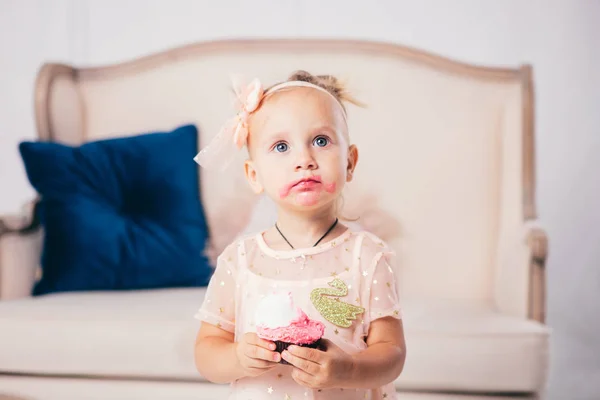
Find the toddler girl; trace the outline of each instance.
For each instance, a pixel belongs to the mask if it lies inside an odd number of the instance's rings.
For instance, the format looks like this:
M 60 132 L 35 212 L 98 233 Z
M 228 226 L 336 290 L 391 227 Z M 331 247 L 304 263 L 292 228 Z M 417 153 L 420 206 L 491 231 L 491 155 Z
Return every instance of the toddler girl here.
M 247 146 L 249 156 L 244 165 L 245 175 L 254 192 L 267 194 L 277 205 L 277 221 L 271 229 L 237 239 L 221 253 L 203 303 L 196 316 L 202 323 L 197 337 L 195 357 L 198 370 L 207 380 L 218 383 L 231 383 L 231 399 L 278 399 L 285 400 L 316 399 L 396 399 L 393 382 L 403 370 L 406 350 L 393 266 L 393 252 L 383 241 L 369 232 L 350 229 L 338 221 L 338 201 L 346 183 L 351 181 L 358 161 L 358 148 L 350 143 L 344 101 L 355 102 L 335 77 L 315 76 L 299 70 L 286 81 L 264 90 L 258 79 L 236 92 L 240 103 L 240 112 L 194 160 L 206 167 L 229 162 L 232 149 Z M 256 310 L 260 300 L 273 292 L 289 295 L 306 316 L 325 328 L 318 349 L 293 344 L 279 354 L 274 342 L 257 336 Z

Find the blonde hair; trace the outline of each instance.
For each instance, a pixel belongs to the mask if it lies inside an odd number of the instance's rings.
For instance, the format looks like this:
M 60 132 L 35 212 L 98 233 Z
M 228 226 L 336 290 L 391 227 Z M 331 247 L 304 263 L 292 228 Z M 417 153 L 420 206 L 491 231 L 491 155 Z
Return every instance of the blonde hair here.
M 355 98 L 349 91 L 346 84 L 339 79 L 332 75 L 314 75 L 304 70 L 296 70 L 287 78 L 287 82 L 296 81 L 303 81 L 320 87 L 328 92 L 336 98 L 346 113 L 345 103 L 349 103 L 361 107 L 366 107 L 366 105 Z M 270 86 L 274 87 L 282 82 Z

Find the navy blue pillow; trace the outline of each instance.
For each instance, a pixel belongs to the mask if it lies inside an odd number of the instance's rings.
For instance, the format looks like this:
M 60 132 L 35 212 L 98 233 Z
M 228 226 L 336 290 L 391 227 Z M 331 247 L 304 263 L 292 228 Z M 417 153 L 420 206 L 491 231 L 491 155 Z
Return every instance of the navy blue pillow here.
M 204 253 L 207 236 L 207 228 L 199 194 L 197 165 L 193 162 L 197 147 L 197 128 L 187 124 L 169 132 L 156 132 L 90 142 L 77 147 L 47 142 L 22 142 L 19 147 L 29 181 L 40 195 L 39 217 L 45 232 L 41 264 L 42 276 L 34 288 L 33 295 L 72 291 L 149 289 L 155 288 L 205 286 L 213 271 Z

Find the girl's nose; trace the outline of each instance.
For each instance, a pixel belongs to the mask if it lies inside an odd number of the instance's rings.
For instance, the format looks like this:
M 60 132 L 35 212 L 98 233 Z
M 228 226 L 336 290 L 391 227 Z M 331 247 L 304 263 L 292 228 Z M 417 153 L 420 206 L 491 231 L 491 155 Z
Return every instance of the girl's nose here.
M 298 160 L 296 166 L 295 170 L 297 171 L 302 170 L 314 170 L 317 166 L 316 162 L 313 157 L 310 151 L 303 151 Z

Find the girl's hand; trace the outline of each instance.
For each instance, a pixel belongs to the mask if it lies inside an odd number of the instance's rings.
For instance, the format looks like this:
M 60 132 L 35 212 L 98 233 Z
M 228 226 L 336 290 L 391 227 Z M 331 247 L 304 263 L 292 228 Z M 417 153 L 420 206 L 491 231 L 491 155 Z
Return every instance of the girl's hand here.
M 277 366 L 281 358 L 280 353 L 273 351 L 276 347 L 273 342 L 259 338 L 255 332 L 247 332 L 236 345 L 236 356 L 241 367 L 247 376 L 255 377 L 263 374 L 273 368 Z
M 343 388 L 352 377 L 354 369 L 354 363 L 353 358 L 339 347 L 329 340 L 325 339 L 320 339 L 325 351 L 297 346 L 289 346 L 287 350 L 282 353 L 282 357 L 295 367 L 292 373 L 293 379 L 298 383 L 303 386 L 315 389 L 338 388 Z

